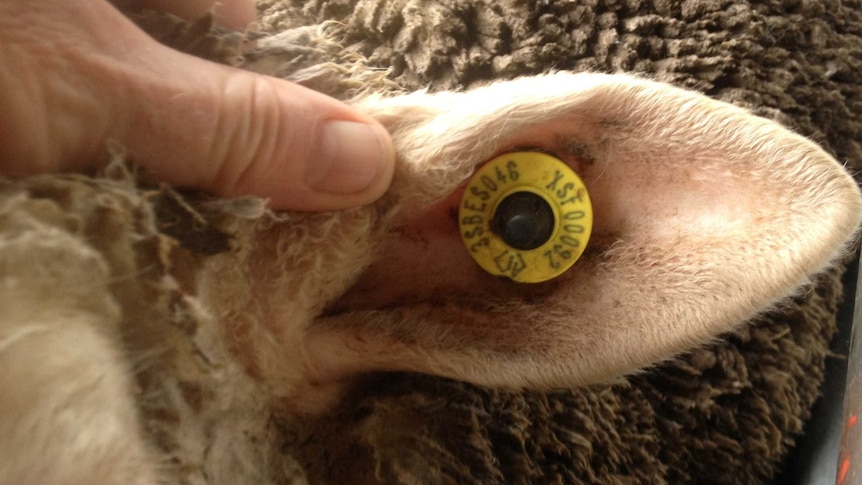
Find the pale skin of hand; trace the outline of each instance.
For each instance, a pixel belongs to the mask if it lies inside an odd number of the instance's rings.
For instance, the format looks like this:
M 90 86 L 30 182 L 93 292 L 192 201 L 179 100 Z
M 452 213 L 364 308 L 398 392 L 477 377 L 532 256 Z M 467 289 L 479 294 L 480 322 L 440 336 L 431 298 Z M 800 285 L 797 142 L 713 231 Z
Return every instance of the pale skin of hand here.
M 140 30 L 106 0 L 0 0 L 0 173 L 13 177 L 45 172 L 93 171 L 109 139 L 125 147 L 130 158 L 154 177 L 171 185 L 193 187 L 224 196 L 253 195 L 269 198 L 274 208 L 300 210 L 335 210 L 367 204 L 381 196 L 391 181 L 395 155 L 390 137 L 382 126 L 339 101 L 290 83 L 201 60 L 163 47 Z M 142 5 L 192 19 L 212 10 L 218 23 L 231 28 L 240 28 L 255 20 L 254 0 L 132 0 Z

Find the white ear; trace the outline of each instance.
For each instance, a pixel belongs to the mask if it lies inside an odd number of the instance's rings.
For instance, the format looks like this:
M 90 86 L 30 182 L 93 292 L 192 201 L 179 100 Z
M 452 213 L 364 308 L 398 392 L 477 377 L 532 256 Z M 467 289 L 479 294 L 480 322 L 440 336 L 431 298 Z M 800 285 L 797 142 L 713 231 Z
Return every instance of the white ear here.
M 414 370 L 485 384 L 540 387 L 586 383 L 638 369 L 704 342 L 754 316 L 793 291 L 840 254 L 862 219 L 862 199 L 854 181 L 832 157 L 805 138 L 738 108 L 682 89 L 625 76 L 562 73 L 495 84 L 466 93 L 415 94 L 391 99 L 368 99 L 360 105 L 392 130 L 402 164 L 393 189 L 407 206 L 400 224 L 381 243 L 376 262 L 344 298 L 336 314 L 316 320 L 307 334 L 318 375 L 333 379 L 365 370 Z M 460 240 L 456 212 L 464 182 L 476 168 L 496 154 L 526 147 L 554 153 L 582 177 L 592 198 L 595 212 L 594 236 L 584 257 L 569 271 L 553 281 L 536 285 L 519 284 L 486 275 L 470 259 Z

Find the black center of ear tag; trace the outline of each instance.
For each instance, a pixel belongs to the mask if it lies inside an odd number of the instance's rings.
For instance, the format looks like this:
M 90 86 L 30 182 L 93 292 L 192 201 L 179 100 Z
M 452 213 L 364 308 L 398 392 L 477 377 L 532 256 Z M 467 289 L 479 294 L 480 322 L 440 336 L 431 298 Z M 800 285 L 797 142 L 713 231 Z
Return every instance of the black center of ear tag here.
M 499 204 L 495 211 L 491 228 L 493 233 L 499 235 L 506 244 L 513 248 L 520 250 L 530 250 L 538 248 L 549 240 L 553 233 L 555 225 L 553 210 L 549 204 L 540 196 L 531 192 L 523 191 L 513 193 L 505 197 Z
M 552 279 L 569 269 L 584 251 L 591 233 L 593 216 L 591 203 L 586 189 L 580 178 L 562 161 L 551 156 L 536 152 L 515 152 L 502 155 L 488 162 L 475 173 L 466 187 L 459 211 L 459 223 L 463 243 L 475 261 L 490 274 L 506 277 L 516 282 L 533 283 Z

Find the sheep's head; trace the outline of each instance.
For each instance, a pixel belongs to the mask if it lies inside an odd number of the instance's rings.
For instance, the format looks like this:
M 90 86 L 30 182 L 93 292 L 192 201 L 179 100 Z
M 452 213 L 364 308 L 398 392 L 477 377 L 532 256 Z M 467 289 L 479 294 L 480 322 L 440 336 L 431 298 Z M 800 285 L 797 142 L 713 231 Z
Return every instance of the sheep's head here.
M 257 249 L 255 275 L 254 312 L 277 337 L 254 350 L 257 370 L 280 367 L 296 381 L 318 385 L 339 382 L 362 372 L 405 370 L 440 375 L 484 385 L 542 388 L 579 385 L 634 371 L 714 338 L 770 307 L 840 255 L 862 219 L 862 199 L 853 180 L 834 159 L 805 138 L 736 107 L 663 84 L 625 76 L 560 73 L 493 84 L 467 92 L 364 97 L 356 106 L 380 120 L 393 133 L 399 164 L 390 194 L 373 207 L 332 215 L 289 216 L 256 239 Z M 542 283 L 520 283 L 484 272 L 473 260 L 463 242 L 458 215 L 466 182 L 484 163 L 500 154 L 525 150 L 545 152 L 559 158 L 583 179 L 595 212 L 593 234 L 582 258 L 562 275 Z M 261 258 L 285 263 L 261 270 Z M 285 346 L 302 361 L 284 358 Z

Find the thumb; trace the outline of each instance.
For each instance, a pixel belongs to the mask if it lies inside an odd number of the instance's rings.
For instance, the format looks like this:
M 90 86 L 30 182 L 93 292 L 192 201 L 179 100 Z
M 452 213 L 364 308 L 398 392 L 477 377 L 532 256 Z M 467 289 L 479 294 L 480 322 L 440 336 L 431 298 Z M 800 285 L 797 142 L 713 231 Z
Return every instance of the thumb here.
M 270 198 L 275 207 L 302 210 L 323 210 L 344 208 L 369 203 L 383 194 L 391 180 L 394 163 L 394 150 L 388 133 L 374 120 L 357 113 L 344 104 L 305 88 L 280 80 L 209 63 L 170 52 L 170 56 L 155 51 L 153 61 L 160 61 L 151 78 L 141 81 L 133 103 L 127 96 L 116 107 L 116 119 L 127 120 L 111 135 L 123 141 L 134 158 L 141 161 L 157 178 L 177 184 L 198 187 L 225 195 L 252 194 Z
M 394 151 L 389 135 L 379 123 L 356 112 L 343 103 L 292 83 L 203 61 L 156 45 L 150 45 L 134 63 L 147 69 L 140 69 L 122 98 L 114 100 L 114 119 L 123 121 L 108 134 L 126 144 L 130 154 L 159 179 L 176 184 L 197 187 L 224 195 L 251 194 L 269 198 L 274 207 L 301 210 L 332 210 L 366 204 L 381 196 L 391 181 L 394 164 Z

